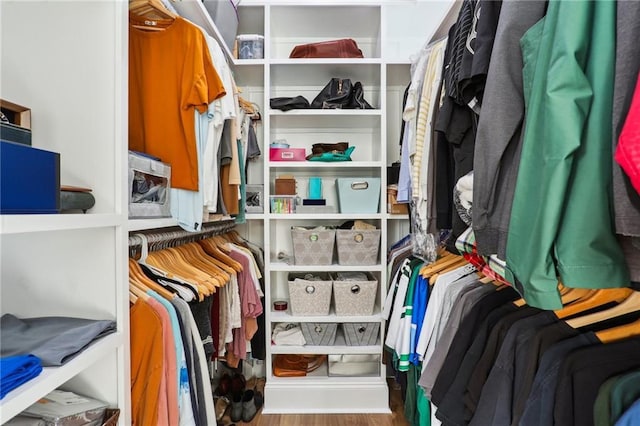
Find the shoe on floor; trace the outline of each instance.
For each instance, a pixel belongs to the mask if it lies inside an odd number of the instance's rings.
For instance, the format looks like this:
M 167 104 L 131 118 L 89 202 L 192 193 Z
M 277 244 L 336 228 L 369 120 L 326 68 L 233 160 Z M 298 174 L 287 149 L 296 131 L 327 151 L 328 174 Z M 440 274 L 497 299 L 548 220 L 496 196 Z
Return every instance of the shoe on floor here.
M 254 398 L 256 393 L 252 390 L 248 390 L 244 392 L 242 400 L 242 420 L 247 423 L 251 421 L 255 416 L 257 412 L 257 407 L 256 407 Z
M 234 395 L 231 404 L 231 422 L 238 422 L 242 420 L 243 414 L 243 402 L 242 395 Z
M 230 403 L 229 399 L 226 397 L 222 396 L 220 397 L 214 397 L 215 402 L 214 406 L 215 406 L 216 421 L 220 421 L 224 415 Z

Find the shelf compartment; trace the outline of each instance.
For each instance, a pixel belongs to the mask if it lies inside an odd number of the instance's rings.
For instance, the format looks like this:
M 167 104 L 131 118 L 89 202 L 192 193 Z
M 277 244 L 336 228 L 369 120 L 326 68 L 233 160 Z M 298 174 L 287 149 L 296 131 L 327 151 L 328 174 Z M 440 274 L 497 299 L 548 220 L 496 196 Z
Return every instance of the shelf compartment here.
M 335 322 L 339 323 L 352 322 L 364 323 L 373 322 L 380 322 L 382 318 L 379 305 L 374 308 L 374 314 L 369 316 L 340 316 L 336 315 L 335 311 L 332 307 L 328 315 L 320 316 L 302 316 L 289 314 L 289 311 L 271 311 L 270 316 L 270 323 L 289 322 Z
M 379 355 L 381 351 L 380 341 L 378 338 L 376 345 L 364 346 L 348 346 L 346 345 L 344 336 L 338 330 L 334 345 L 330 346 L 314 346 L 310 345 L 300 346 L 276 345 L 271 345 L 271 353 L 274 354 L 354 354 L 374 354 Z
M 269 45 L 272 58 L 288 58 L 295 45 L 345 38 L 350 38 L 354 39 L 366 58 L 380 58 L 381 54 L 380 28 L 381 16 L 380 7 L 375 5 L 334 5 L 328 7 L 317 5 L 275 5 L 271 7 L 271 14 L 270 18 L 271 30 Z M 327 25 L 328 21 L 332 25 Z
M 269 167 L 273 169 L 297 169 L 307 171 L 312 171 L 316 169 L 329 169 L 332 171 L 335 169 L 358 169 L 362 168 L 377 169 L 381 167 L 382 163 L 378 161 L 354 161 L 332 162 L 304 161 L 293 161 L 289 162 L 285 161 L 278 162 L 277 160 L 273 162 L 269 162 Z
M 340 265 L 336 264 L 328 265 L 292 265 L 282 262 L 272 262 L 269 266 L 271 271 L 298 272 L 324 272 L 328 271 L 337 272 L 355 271 L 359 272 L 362 271 L 366 272 L 381 271 L 385 271 L 385 266 L 380 264 L 376 265 L 352 266 L 354 265 Z
M 273 116 L 286 115 L 293 116 L 291 115 L 302 116 L 332 116 L 330 117 L 339 116 L 382 116 L 382 109 L 295 109 L 287 111 L 283 111 L 275 109 L 269 109 L 268 113 Z
M 271 59 L 269 62 L 270 65 L 341 65 L 377 65 L 382 64 L 382 60 L 379 58 L 278 58 L 276 59 Z
M 76 357 L 61 367 L 45 367 L 40 375 L 7 394 L 0 402 L 0 424 L 3 424 L 47 394 L 65 383 L 95 363 L 108 354 L 115 353 L 116 349 L 124 346 L 124 339 L 122 333 L 114 333 L 95 342 Z

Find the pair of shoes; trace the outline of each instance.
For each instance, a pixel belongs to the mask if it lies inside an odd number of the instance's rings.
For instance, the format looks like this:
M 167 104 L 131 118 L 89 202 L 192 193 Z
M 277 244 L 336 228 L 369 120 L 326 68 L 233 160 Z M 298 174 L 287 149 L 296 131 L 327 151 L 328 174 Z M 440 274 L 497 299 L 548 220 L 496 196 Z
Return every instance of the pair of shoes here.
M 258 411 L 259 407 L 256 406 L 255 397 L 255 392 L 252 390 L 246 390 L 241 397 L 234 396 L 232 401 L 231 416 L 231 421 L 236 422 L 242 421 L 247 423 L 252 421 Z

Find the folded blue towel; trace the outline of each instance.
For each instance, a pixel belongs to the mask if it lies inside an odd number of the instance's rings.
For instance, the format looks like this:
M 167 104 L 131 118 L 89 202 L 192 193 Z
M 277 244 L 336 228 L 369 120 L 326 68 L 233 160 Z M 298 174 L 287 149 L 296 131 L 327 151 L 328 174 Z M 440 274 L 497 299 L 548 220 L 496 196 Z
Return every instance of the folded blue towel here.
M 4 398 L 7 393 L 40 374 L 43 368 L 40 359 L 33 355 L 20 355 L 0 358 L 0 399 Z

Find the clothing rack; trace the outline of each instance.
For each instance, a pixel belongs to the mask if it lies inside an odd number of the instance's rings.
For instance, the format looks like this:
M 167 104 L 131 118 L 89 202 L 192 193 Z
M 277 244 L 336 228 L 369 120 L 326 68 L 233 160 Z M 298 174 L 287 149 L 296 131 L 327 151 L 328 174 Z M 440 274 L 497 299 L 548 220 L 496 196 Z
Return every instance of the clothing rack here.
M 139 233 L 144 235 L 148 242 L 148 251 L 160 250 L 164 248 L 177 246 L 214 236 L 223 234 L 235 228 L 235 219 L 225 219 L 220 221 L 205 223 L 201 231 L 193 232 L 182 230 L 174 230 L 176 229 Z M 129 235 L 129 250 L 140 248 L 143 242 L 142 238 L 137 234 Z

